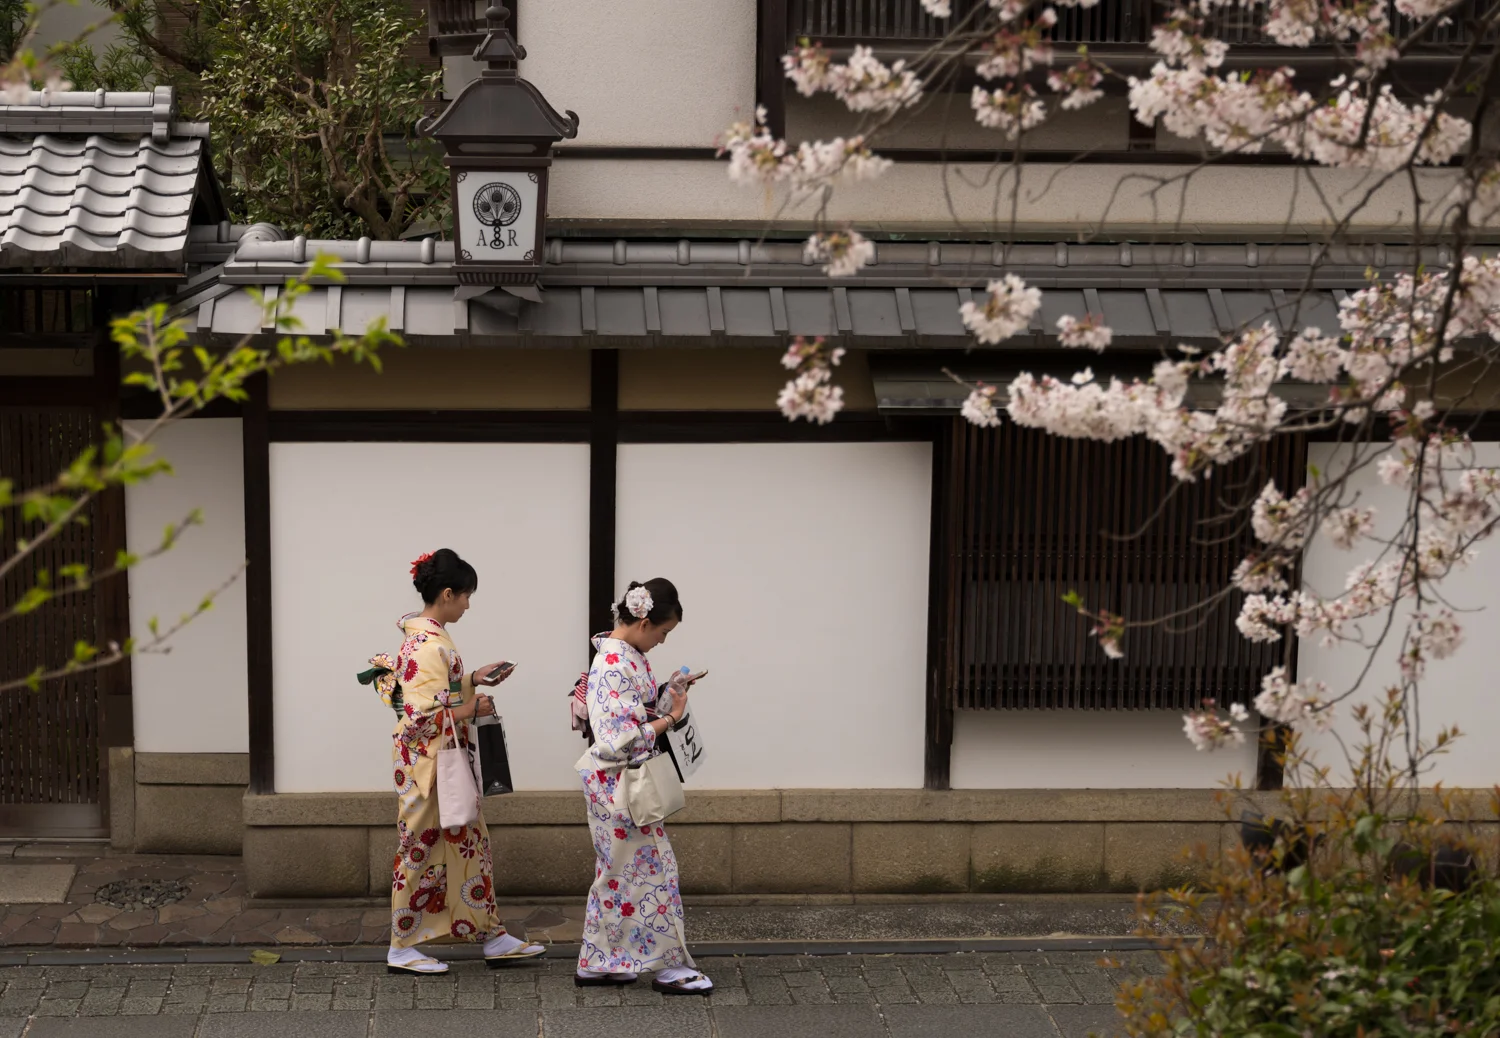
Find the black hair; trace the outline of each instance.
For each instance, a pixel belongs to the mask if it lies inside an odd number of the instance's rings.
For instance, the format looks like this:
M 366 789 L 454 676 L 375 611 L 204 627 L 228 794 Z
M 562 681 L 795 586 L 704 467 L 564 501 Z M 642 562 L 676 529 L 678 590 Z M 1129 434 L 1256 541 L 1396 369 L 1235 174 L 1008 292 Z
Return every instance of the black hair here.
M 443 548 L 420 560 L 413 567 L 413 584 L 426 605 L 432 605 L 445 589 L 452 589 L 456 595 L 477 591 L 478 581 L 476 570 L 451 549 Z
M 642 583 L 634 581 L 629 583 L 626 594 L 636 588 L 645 587 L 652 599 L 652 608 L 644 619 L 649 619 L 653 624 L 662 625 L 673 619 L 681 621 L 683 617 L 683 610 L 676 587 L 670 580 L 658 577 Z M 629 612 L 623 595 L 616 607 L 616 612 L 622 623 L 629 624 L 641 620 Z

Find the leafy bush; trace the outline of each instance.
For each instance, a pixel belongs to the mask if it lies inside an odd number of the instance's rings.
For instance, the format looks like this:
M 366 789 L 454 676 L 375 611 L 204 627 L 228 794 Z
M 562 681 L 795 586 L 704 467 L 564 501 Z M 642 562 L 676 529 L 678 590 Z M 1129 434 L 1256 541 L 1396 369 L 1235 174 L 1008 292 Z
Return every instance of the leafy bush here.
M 1381 711 L 1355 710 L 1364 735 L 1348 789 L 1330 786 L 1327 768 L 1316 768 L 1292 743 L 1288 751 L 1293 774 L 1309 781 L 1281 794 L 1276 832 L 1263 851 L 1237 847 L 1211 866 L 1206 887 L 1143 900 L 1143 916 L 1149 924 L 1170 917 L 1203 936 L 1173 939 L 1163 955 L 1164 973 L 1122 987 L 1118 1004 L 1132 1036 L 1200 1036 L 1204 1038 L 1345 1038 L 1500 1035 L 1500 886 L 1471 817 L 1475 804 L 1437 789 L 1419 792 L 1420 765 L 1448 746 L 1457 731 L 1441 732 L 1434 744 L 1412 756 L 1419 764 L 1394 769 L 1388 749 L 1405 737 L 1400 695 L 1393 692 Z M 1491 800 L 1489 818 L 1500 804 Z

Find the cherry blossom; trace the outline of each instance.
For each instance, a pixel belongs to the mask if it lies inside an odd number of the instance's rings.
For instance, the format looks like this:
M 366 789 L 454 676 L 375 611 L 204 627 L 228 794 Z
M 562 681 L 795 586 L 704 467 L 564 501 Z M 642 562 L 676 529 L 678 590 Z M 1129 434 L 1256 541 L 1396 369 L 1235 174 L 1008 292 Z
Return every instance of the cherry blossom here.
M 874 244 L 852 229 L 837 232 L 820 232 L 809 239 L 805 246 L 805 255 L 813 262 L 823 264 L 823 270 L 830 277 L 847 277 L 854 274 L 874 260 L 876 250 Z
M 1028 327 L 1032 316 L 1041 305 L 1041 290 L 1027 286 L 1023 279 L 1013 274 L 1008 274 L 1002 279 L 989 282 L 983 303 L 967 301 L 960 306 L 960 315 L 964 324 L 983 345 L 995 345 Z
M 996 387 L 986 385 L 980 381 L 969 394 L 961 408 L 961 416 L 970 423 L 982 428 L 992 428 L 1001 424 L 1001 414 L 995 403 Z
M 1372 508 L 1350 508 L 1331 510 L 1324 520 L 1321 529 L 1332 545 L 1341 550 L 1350 550 L 1359 539 L 1369 536 L 1373 529 L 1375 514 Z
M 930 15 L 937 18 L 947 18 L 951 16 L 951 0 L 921 0 L 923 9 Z
M 1230 720 L 1222 717 L 1212 710 L 1212 700 L 1204 702 L 1207 709 L 1184 715 L 1184 733 L 1198 751 L 1215 749 L 1230 744 L 1244 744 L 1246 734 Z
M 1284 667 L 1278 666 L 1263 678 L 1261 691 L 1254 701 L 1255 710 L 1267 720 L 1280 724 L 1309 723 L 1318 730 L 1326 730 L 1332 719 L 1332 710 L 1327 701 L 1328 689 L 1323 682 L 1291 682 Z
M 993 35 L 981 52 L 985 56 L 975 70 L 982 79 L 993 79 L 1019 76 L 1035 67 L 1051 64 L 1053 57 L 1051 44 L 1043 32 L 1055 25 L 1057 18 L 1055 10 L 1049 7 L 1024 28 L 1019 30 L 1003 27 Z
M 1046 107 L 1029 85 L 1024 83 L 1017 86 L 1011 85 L 991 91 L 978 86 L 973 87 L 971 103 L 977 121 L 985 127 L 998 130 L 1008 138 L 1014 139 L 1022 133 L 1039 125 L 1046 120 Z
M 1107 348 L 1112 340 L 1112 330 L 1093 315 L 1080 319 L 1065 315 L 1057 321 L 1059 344 L 1065 347 L 1085 348 L 1100 352 Z
M 1065 110 L 1075 110 L 1088 106 L 1103 97 L 1103 91 L 1097 88 L 1103 80 L 1103 74 L 1085 56 L 1066 70 L 1050 72 L 1048 76 L 1048 86 L 1053 92 L 1063 95 L 1058 105 Z
M 843 388 L 832 384 L 832 369 L 840 363 L 845 353 L 844 348 L 830 348 L 823 336 L 809 340 L 798 335 L 782 358 L 783 366 L 795 373 L 778 397 L 777 406 L 789 420 L 804 418 L 816 424 L 828 424 L 843 407 Z

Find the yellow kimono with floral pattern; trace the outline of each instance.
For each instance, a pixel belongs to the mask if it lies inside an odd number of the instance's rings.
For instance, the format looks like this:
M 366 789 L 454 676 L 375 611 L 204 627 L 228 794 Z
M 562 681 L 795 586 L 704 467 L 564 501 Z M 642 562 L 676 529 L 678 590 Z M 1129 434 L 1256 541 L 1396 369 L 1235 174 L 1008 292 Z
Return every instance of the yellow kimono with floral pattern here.
M 393 731 L 393 784 L 399 799 L 399 849 L 393 864 L 392 903 L 392 946 L 409 947 L 425 942 L 478 941 L 503 933 L 495 904 L 491 847 L 483 818 L 470 826 L 442 829 L 436 786 L 436 754 L 454 729 L 440 734 L 446 707 L 458 707 L 474 692 L 470 677 L 444 626 L 428 617 L 414 616 L 402 620 L 405 641 L 395 663 L 402 694 L 402 712 Z M 467 747 L 471 759 L 476 750 L 469 738 L 469 724 L 457 723 L 457 744 Z

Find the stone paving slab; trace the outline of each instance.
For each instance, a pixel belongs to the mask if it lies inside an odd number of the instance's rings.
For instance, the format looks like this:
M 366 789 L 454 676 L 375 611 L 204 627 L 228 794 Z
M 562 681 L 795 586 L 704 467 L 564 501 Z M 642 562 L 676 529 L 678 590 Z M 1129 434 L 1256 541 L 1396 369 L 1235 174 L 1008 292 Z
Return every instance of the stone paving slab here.
M 1071 951 L 1016 953 L 731 957 L 695 956 L 717 986 L 711 998 L 665 998 L 643 982 L 617 989 L 578 989 L 572 983 L 573 960 L 554 957 L 490 971 L 478 962 L 458 962 L 446 976 L 420 977 L 387 975 L 383 964 L 331 961 L 290 963 L 0 967 L 0 1038 L 36 1038 L 395 1038 L 435 1026 L 505 1038 L 598 1038 L 599 1033 L 648 1034 L 662 1038 L 799 1038 L 913 1038 L 993 1035 L 1008 1038 L 1079 1038 L 1122 1035 L 1112 1005 L 1115 988 L 1128 978 L 1161 971 L 1160 957 L 1150 952 L 1114 953 L 1108 966 Z M 1049 1002 L 1044 991 L 1068 1002 Z
M 15 905 L 19 906 L 65 904 L 77 870 L 76 865 L 57 863 L 48 864 L 28 863 L 7 863 L 0 864 L 0 905 Z

